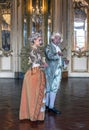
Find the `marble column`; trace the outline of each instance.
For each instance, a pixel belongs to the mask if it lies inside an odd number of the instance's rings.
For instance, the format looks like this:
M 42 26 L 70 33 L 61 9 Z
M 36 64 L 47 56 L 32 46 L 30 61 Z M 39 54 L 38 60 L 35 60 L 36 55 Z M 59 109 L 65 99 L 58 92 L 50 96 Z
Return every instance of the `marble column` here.
M 1 22 L 2 18 L 2 15 L 0 13 L 0 48 L 2 48 L 2 32 L 1 34 L 2 30 L 2 26 L 1 28 L 2 20 Z
M 62 32 L 62 0 L 53 0 L 52 6 L 53 18 L 52 23 L 53 21 L 53 32 Z
M 13 6 L 12 19 L 12 35 L 13 43 L 12 47 L 13 51 L 13 67 L 15 74 L 15 78 L 18 78 L 19 77 L 20 67 L 21 66 L 20 63 L 20 55 L 22 44 L 22 2 L 23 1 L 19 0 L 19 4 L 18 5 L 18 0 L 14 0 L 13 2 Z
M 48 14 L 47 16 L 48 11 L 48 7 L 47 0 L 42 0 L 42 4 L 43 12 L 42 10 L 43 15 L 42 28 L 42 32 L 44 44 L 45 44 L 49 41 L 47 41 L 47 37 L 48 25 Z

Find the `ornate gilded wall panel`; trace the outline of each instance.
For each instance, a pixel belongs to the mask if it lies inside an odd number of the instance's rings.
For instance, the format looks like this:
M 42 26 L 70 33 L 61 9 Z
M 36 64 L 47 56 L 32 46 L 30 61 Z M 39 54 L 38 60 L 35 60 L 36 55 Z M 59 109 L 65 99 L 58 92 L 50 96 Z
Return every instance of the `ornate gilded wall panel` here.
M 88 32 L 89 28 L 88 22 L 89 20 L 88 21 L 89 17 L 88 19 L 89 15 L 89 7 L 88 3 L 84 0 L 79 0 L 81 1 L 75 0 L 73 0 L 73 7 L 72 5 L 73 13 L 73 32 L 72 47 L 72 51 L 71 56 L 72 54 L 71 62 L 72 60 L 71 64 L 71 68 L 72 72 L 75 72 L 79 74 L 80 73 L 86 73 L 84 72 L 88 73 L 89 71 L 89 46 L 88 42 L 89 30 Z

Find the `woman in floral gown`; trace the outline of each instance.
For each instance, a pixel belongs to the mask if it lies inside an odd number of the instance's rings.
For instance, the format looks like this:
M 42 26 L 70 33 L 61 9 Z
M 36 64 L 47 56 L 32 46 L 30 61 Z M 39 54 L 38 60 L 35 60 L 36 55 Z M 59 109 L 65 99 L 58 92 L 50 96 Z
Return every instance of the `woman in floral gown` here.
M 20 106 L 19 119 L 21 120 L 26 119 L 30 119 L 31 121 L 35 121 L 40 120 L 38 121 L 43 121 L 45 117 L 45 81 L 46 83 L 45 79 L 44 68 L 47 67 L 47 63 L 45 63 L 44 59 L 45 58 L 41 56 L 41 53 L 39 48 L 42 44 L 42 38 L 41 34 L 37 33 L 33 34 L 32 35 L 29 39 L 30 41 L 30 45 L 29 60 L 30 64 L 31 62 L 31 67 L 29 69 L 26 73 L 24 77 L 23 85 L 22 88 L 21 101 Z

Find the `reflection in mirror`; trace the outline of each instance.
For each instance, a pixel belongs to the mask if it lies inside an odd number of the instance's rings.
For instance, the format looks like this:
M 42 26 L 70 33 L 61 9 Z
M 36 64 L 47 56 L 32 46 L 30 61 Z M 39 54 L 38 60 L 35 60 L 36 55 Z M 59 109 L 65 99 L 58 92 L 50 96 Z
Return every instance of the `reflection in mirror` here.
M 27 18 L 26 5 L 27 5 L 26 0 L 24 0 L 23 3 L 23 11 L 24 9 L 23 14 L 23 41 L 24 47 L 27 43 Z
M 42 9 L 43 11 L 42 6 L 42 1 L 40 0 L 34 0 L 36 1 L 32 1 L 32 33 L 37 32 L 43 33 L 42 32 L 42 19 L 43 21 L 42 12 L 43 14 Z
M 3 14 L 3 18 L 2 29 L 2 48 L 7 51 L 11 50 L 10 49 L 10 23 L 11 15 L 9 14 Z
M 80 21 L 82 22 L 74 22 L 74 42 L 75 44 L 74 49 L 77 50 L 82 49 L 80 50 L 85 50 L 86 49 L 86 45 L 87 33 L 87 28 L 86 21 L 84 22 Z M 86 26 L 85 27 L 85 25 L 86 25 Z
M 10 39 L 11 25 L 11 12 L 10 3 L 6 4 L 8 3 L 4 3 L 0 4 L 0 14 L 1 12 L 0 16 L 0 20 L 1 18 L 0 23 L 0 28 L 1 34 L 0 32 L 1 36 L 0 37 L 1 37 L 1 41 L 0 45 L 2 46 L 2 49 L 6 50 L 4 51 L 9 51 L 10 49 Z
M 73 4 L 74 10 L 74 42 L 73 49 L 76 51 L 81 51 L 86 50 L 87 46 L 87 10 L 88 4 L 83 0 L 77 1 L 79 0 L 75 0 Z
M 23 28 L 24 26 L 23 31 L 24 43 L 25 46 L 27 43 L 27 21 L 25 16 L 24 18 L 24 24 Z

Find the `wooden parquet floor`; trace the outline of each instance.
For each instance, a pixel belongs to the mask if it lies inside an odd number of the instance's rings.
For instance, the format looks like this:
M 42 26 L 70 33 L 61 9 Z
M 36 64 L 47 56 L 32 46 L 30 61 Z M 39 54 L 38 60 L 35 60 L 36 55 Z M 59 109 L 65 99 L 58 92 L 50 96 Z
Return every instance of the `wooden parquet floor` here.
M 57 109 L 59 109 L 62 113 L 60 116 L 50 112 L 46 111 L 45 115 L 45 119 L 44 122 L 32 122 L 28 120 L 20 121 L 18 117 L 19 117 L 19 108 L 21 92 L 22 84 L 22 79 L 0 79 L 0 130 L 89 130 L 89 78 L 67 78 L 69 79 L 64 78 L 63 80 L 62 78 L 61 86 L 57 95 L 56 101 L 55 105 Z

